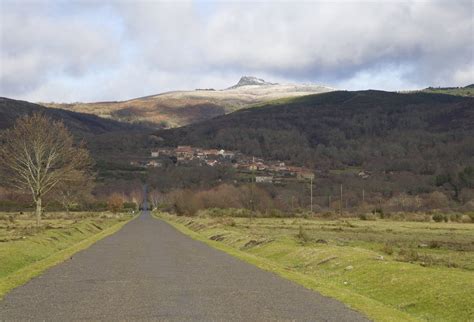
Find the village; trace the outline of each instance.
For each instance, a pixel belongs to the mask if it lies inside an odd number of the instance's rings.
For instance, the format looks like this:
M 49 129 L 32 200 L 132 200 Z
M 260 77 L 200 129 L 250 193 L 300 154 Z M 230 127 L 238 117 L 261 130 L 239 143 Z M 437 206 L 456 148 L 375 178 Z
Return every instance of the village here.
M 132 161 L 130 165 L 151 168 L 163 167 L 164 163 L 170 160 L 177 166 L 191 165 L 216 167 L 217 166 L 230 166 L 236 169 L 239 173 L 246 174 L 252 174 L 252 178 L 258 183 L 280 183 L 284 180 L 294 179 L 301 181 L 314 180 L 314 171 L 308 168 L 294 166 L 290 166 L 281 161 L 275 160 L 267 160 L 245 155 L 237 151 L 228 151 L 221 149 L 207 149 L 189 146 L 179 146 L 175 148 L 160 148 L 151 151 L 150 159 L 145 161 Z

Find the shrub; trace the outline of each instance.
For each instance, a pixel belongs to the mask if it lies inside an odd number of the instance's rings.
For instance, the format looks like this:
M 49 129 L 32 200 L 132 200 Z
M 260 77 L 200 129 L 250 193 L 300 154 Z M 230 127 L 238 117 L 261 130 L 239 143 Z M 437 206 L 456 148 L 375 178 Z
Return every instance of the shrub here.
M 434 191 L 426 195 L 423 200 L 424 207 L 428 209 L 435 209 L 444 208 L 448 206 L 449 204 L 449 200 L 447 196 L 443 193 L 438 191 Z
M 302 225 L 299 225 L 299 229 L 298 233 L 296 237 L 301 240 L 301 241 L 305 243 L 310 241 L 310 238 L 304 229 Z
M 124 204 L 122 196 L 119 194 L 112 194 L 108 199 L 107 204 L 107 208 L 114 213 L 116 213 L 122 210 Z
M 138 209 L 138 207 L 136 203 L 134 202 L 124 202 L 123 204 L 123 208 L 125 209 L 129 209 L 134 210 Z
M 277 209 L 271 209 L 271 210 L 267 212 L 267 215 L 273 218 L 282 218 L 286 217 L 286 214 L 283 212 Z
M 449 221 L 454 222 L 461 222 L 462 214 L 458 213 L 454 213 L 454 214 L 449 215 Z M 448 218 L 448 216 L 447 215 L 445 220 L 446 222 Z
M 407 262 L 414 262 L 418 260 L 419 260 L 420 256 L 417 251 L 414 251 L 416 250 L 409 248 L 411 249 L 402 249 L 399 254 L 400 255 L 399 260 Z
M 438 248 L 442 247 L 441 246 L 441 242 L 435 240 L 431 240 L 428 244 L 429 248 L 433 249 Z
M 376 219 L 376 215 L 372 214 L 366 214 L 364 213 L 359 215 L 359 219 L 364 220 L 375 221 Z
M 474 222 L 474 216 L 472 217 L 466 214 L 461 217 L 461 222 L 464 223 L 470 223 Z
M 388 255 L 392 255 L 394 252 L 393 243 L 389 242 L 388 242 L 384 244 L 382 248 L 382 251 Z
M 437 213 L 438 214 L 434 214 L 432 217 L 432 218 L 435 222 L 439 222 L 446 221 L 445 219 L 446 217 L 445 215 Z
M 384 218 L 384 212 L 382 208 L 376 208 L 374 209 L 373 209 L 372 213 L 375 215 L 379 214 L 382 219 Z

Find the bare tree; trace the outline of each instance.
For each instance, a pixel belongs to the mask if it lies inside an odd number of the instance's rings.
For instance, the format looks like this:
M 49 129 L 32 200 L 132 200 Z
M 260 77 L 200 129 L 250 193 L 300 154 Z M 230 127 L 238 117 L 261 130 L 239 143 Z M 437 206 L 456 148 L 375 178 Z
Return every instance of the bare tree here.
M 164 200 L 164 196 L 159 190 L 155 189 L 152 189 L 148 194 L 148 196 L 150 200 L 151 206 L 152 204 L 153 209 L 157 209 L 161 202 L 162 203 Z
M 92 164 L 92 159 L 83 144 L 75 146 L 72 136 L 61 121 L 55 121 L 42 114 L 32 114 L 34 115 L 20 117 L 12 128 L 6 130 L 2 133 L 0 151 L 0 163 L 5 181 L 13 187 L 22 191 L 28 191 L 31 195 L 36 206 L 36 220 L 38 227 L 41 223 L 42 203 L 44 196 L 63 183 L 73 183 L 78 174 L 89 170 Z

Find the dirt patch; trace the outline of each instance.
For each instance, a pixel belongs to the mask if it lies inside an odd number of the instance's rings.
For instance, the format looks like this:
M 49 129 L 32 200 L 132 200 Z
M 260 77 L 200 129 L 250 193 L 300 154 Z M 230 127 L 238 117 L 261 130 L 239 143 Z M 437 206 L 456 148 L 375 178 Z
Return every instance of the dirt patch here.
M 245 245 L 240 248 L 242 249 L 247 249 L 251 248 L 264 244 L 269 243 L 273 241 L 273 239 L 263 239 L 259 240 L 252 240 L 248 241 Z
M 330 257 L 329 257 L 317 263 L 317 265 L 321 265 L 326 263 L 330 261 L 339 258 L 336 256 L 332 256 Z
M 223 241 L 225 239 L 225 235 L 221 234 L 217 234 L 219 235 L 214 235 L 209 238 L 210 240 L 219 241 Z

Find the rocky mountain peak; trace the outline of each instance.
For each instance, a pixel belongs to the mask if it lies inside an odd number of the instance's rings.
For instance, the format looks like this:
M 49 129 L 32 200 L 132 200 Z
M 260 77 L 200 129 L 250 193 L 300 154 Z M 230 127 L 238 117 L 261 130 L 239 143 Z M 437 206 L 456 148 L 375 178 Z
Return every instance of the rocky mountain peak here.
M 277 83 L 273 83 L 267 82 L 265 80 L 252 76 L 242 76 L 237 84 L 229 88 L 230 89 L 237 88 L 242 86 L 255 85 L 278 85 Z

